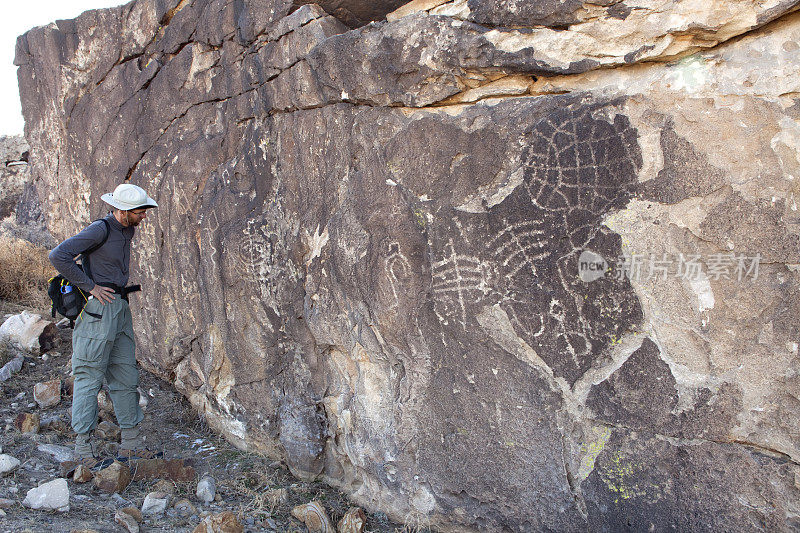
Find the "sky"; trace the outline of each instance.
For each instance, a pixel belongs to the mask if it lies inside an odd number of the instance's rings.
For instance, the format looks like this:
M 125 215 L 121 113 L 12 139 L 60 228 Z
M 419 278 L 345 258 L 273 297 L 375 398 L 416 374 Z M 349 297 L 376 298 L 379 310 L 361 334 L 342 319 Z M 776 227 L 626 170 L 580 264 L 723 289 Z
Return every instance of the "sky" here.
M 0 135 L 22 135 L 24 128 L 17 79 L 17 67 L 13 65 L 15 52 L 16 38 L 33 27 L 46 25 L 59 19 L 72 19 L 86 10 L 123 5 L 128 0 L 28 0 L 23 2 L 4 2 L 2 18 L 0 16 Z

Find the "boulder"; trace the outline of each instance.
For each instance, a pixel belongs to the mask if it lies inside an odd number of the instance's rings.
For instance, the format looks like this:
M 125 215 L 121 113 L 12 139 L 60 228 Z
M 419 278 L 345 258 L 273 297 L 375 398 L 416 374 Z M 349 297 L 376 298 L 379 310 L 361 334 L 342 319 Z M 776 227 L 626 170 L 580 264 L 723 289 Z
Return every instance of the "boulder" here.
M 2 453 L 4 454 L 0 454 L 0 475 L 5 475 L 10 473 L 17 469 L 21 464 L 19 460 L 10 455 Z
M 33 392 L 34 399 L 41 409 L 45 409 L 59 404 L 61 396 L 61 380 L 57 378 L 46 382 L 42 382 L 35 384 Z
M 58 332 L 53 322 L 46 319 L 39 315 L 25 311 L 7 318 L 0 327 L 0 342 L 7 342 L 19 349 L 31 354 L 38 355 L 54 346 L 55 340 L 58 336 Z
M 28 413 L 22 412 L 15 419 L 15 427 L 22 433 L 38 433 L 40 426 L 40 420 L 38 414 L 34 413 Z
M 310 533 L 336 533 L 324 507 L 318 501 L 313 501 L 306 504 L 296 506 L 292 509 L 291 514 L 306 525 Z
M 116 461 L 109 466 L 94 474 L 94 485 L 100 490 L 109 494 L 116 493 L 121 493 L 128 485 L 131 481 L 131 472 L 129 467 Z
M 366 516 L 363 510 L 357 507 L 350 507 L 348 510 L 338 523 L 338 533 L 363 533 L 366 523 Z
M 232 511 L 225 511 L 223 512 L 205 517 L 194 529 L 192 533 L 243 533 L 244 528 Z
M 18 39 L 16 60 L 34 178 L 50 229 L 61 239 L 80 231 L 101 208 L 99 197 L 125 179 L 144 187 L 161 204 L 138 229 L 132 250 L 132 276 L 152 290 L 135 295 L 137 357 L 143 366 L 172 382 L 210 426 L 242 449 L 263 451 L 305 480 L 323 480 L 347 492 L 356 504 L 445 531 L 682 530 L 689 519 L 721 530 L 796 529 L 800 352 L 800 227 L 797 223 L 800 30 L 796 1 L 509 1 L 322 2 L 322 7 L 277 0 L 167 2 L 140 0 L 34 29 Z M 344 6 L 359 22 L 336 13 Z M 162 462 L 149 475 L 164 477 Z
M 198 483 L 196 489 L 196 495 L 199 500 L 207 504 L 213 501 L 216 495 L 216 484 L 214 478 L 210 476 L 204 476 Z
M 318 0 L 313 3 L 317 4 L 325 10 L 333 15 L 346 24 L 351 27 L 359 27 L 373 21 L 379 21 L 385 18 L 387 14 L 393 11 L 405 3 L 405 0 L 387 0 L 366 2 L 357 0 Z M 312 3 L 310 0 L 298 0 L 294 4 L 303 4 Z
M 162 492 L 150 492 L 145 497 L 141 510 L 142 515 L 149 516 L 154 516 L 163 514 L 167 508 L 169 501 L 169 494 Z
M 53 246 L 53 241 L 44 224 L 44 218 L 35 183 L 33 182 L 29 163 L 29 147 L 23 136 L 0 136 L 0 236 L 28 241 L 48 248 Z
M 66 479 L 60 478 L 42 484 L 35 488 L 29 490 L 22 504 L 33 509 L 58 511 L 63 512 L 69 511 L 69 499 L 70 493 Z

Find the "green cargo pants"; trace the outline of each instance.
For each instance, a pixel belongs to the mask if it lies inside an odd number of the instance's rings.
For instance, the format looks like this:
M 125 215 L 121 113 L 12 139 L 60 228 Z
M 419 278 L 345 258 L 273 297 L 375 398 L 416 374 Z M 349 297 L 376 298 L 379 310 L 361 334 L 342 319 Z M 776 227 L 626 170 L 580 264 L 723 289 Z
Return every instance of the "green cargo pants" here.
M 137 389 L 139 378 L 135 357 L 135 346 L 132 319 L 128 302 L 115 294 L 114 300 L 104 305 L 97 299 L 90 298 L 76 324 L 73 334 L 73 352 L 72 365 L 74 380 L 72 411 L 72 428 L 80 435 L 93 430 L 97 424 L 98 405 L 97 396 L 105 377 L 108 383 L 111 398 L 118 424 L 122 428 L 132 428 L 142 421 L 144 416 L 139 404 L 139 397 Z M 101 316 L 96 318 L 88 313 Z

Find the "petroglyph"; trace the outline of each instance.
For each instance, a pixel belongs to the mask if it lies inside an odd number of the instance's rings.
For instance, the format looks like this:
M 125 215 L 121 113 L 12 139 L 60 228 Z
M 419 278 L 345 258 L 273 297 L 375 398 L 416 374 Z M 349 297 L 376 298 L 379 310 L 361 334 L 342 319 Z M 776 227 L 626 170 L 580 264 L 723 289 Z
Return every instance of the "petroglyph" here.
M 457 321 L 464 327 L 467 323 L 467 306 L 477 304 L 489 290 L 487 283 L 486 268 L 482 262 L 475 257 L 457 253 L 451 238 L 445 249 L 446 256 L 442 260 L 432 263 L 432 286 L 438 313 L 441 305 L 445 316 L 455 316 Z
M 491 249 L 499 265 L 508 270 L 508 276 L 514 276 L 524 268 L 529 268 L 532 275 L 536 275 L 535 263 L 549 257 L 552 251 L 548 250 L 549 236 L 541 220 L 531 220 L 509 225 L 490 241 L 487 246 Z
M 329 239 L 328 228 L 326 226 L 321 233 L 318 225 L 313 233 L 309 233 L 307 229 L 303 229 L 302 239 L 307 249 L 304 259 L 306 267 L 308 267 L 314 259 L 320 256 L 322 251 Z
M 410 265 L 407 259 L 399 250 L 399 242 L 392 242 L 389 246 L 389 254 L 385 260 L 384 266 L 390 285 L 392 292 L 394 298 L 392 308 L 397 307 L 399 300 L 398 292 L 399 280 L 399 276 L 405 278 L 412 274 Z
M 466 327 L 485 305 L 500 305 L 521 341 L 532 347 L 557 377 L 564 377 L 571 383 L 580 378 L 599 358 L 607 357 L 607 352 L 641 317 L 637 299 L 626 280 L 602 280 L 585 283 L 578 278 L 578 256 L 586 247 L 605 257 L 616 257 L 621 251 L 618 238 L 601 225 L 608 211 L 623 207 L 632 195 L 641 161 L 636 135 L 627 118 L 615 112 L 614 102 L 587 104 L 574 97 L 534 122 L 520 135 L 524 146 L 521 156 L 523 181 L 495 205 L 483 204 L 484 212 L 469 212 L 453 207 L 453 217 L 438 231 L 451 237 L 430 240 L 435 259 L 431 266 L 435 312 L 445 327 L 452 321 Z
M 258 286 L 262 299 L 267 300 L 271 295 L 269 285 L 270 273 L 275 263 L 274 258 L 273 247 L 268 234 L 268 226 L 264 221 L 257 219 L 247 220 L 247 224 L 244 230 L 244 238 L 239 245 L 239 257 L 244 271 L 249 273 L 252 281 Z
M 584 209 L 595 215 L 604 213 L 615 204 L 619 206 L 631 189 L 634 183 L 632 179 L 641 163 L 637 145 L 631 143 L 636 140 L 636 134 L 624 116 L 616 115 L 611 123 L 607 117 L 601 117 L 602 109 L 595 106 L 569 106 L 558 110 L 541 120 L 531 129 L 526 154 L 527 161 L 525 186 L 533 204 L 547 211 L 571 211 L 577 208 Z

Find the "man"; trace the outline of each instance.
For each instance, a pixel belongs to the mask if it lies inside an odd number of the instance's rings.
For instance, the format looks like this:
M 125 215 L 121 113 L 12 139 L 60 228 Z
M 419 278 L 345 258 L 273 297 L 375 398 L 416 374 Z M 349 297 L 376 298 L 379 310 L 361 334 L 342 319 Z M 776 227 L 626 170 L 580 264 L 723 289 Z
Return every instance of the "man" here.
M 133 326 L 127 294 L 139 290 L 138 286 L 126 288 L 129 277 L 130 247 L 136 228 L 146 217 L 148 209 L 157 207 L 157 203 L 140 187 L 126 183 L 118 186 L 113 193 L 103 195 L 101 199 L 115 209 L 103 219 L 94 222 L 76 235 L 64 241 L 51 251 L 49 258 L 54 267 L 67 279 L 88 297 L 84 310 L 78 318 L 73 333 L 73 349 L 72 366 L 74 378 L 72 413 L 72 427 L 76 433 L 75 454 L 77 461 L 92 469 L 101 468 L 112 461 L 98 456 L 92 446 L 91 433 L 97 425 L 98 396 L 104 377 L 107 381 L 115 413 L 122 435 L 118 459 L 123 462 L 140 459 L 149 459 L 163 455 L 144 448 L 139 432 L 139 425 L 144 416 L 139 404 L 138 385 L 139 378 L 136 364 Z M 79 265 L 74 261 L 77 256 L 100 243 L 104 243 Z

